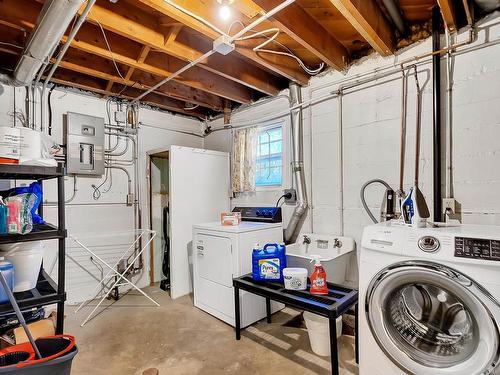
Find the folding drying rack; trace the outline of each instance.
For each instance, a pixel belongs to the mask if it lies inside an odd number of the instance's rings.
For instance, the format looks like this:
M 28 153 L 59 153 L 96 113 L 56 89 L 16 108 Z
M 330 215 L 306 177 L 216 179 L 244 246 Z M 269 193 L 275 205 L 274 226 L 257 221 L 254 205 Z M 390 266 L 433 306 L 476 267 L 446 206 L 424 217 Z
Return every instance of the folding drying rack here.
M 126 276 L 134 264 L 148 247 L 156 235 L 155 231 L 144 229 L 138 229 L 140 230 L 124 231 L 91 236 L 87 235 L 80 236 L 69 233 L 69 238 L 73 240 L 77 245 L 86 251 L 94 258 L 109 270 L 100 280 L 92 292 L 90 298 L 82 302 L 74 313 L 77 313 L 89 302 L 97 299 L 102 292 L 105 291 L 99 302 L 81 324 L 82 327 L 91 319 L 96 311 L 115 288 L 123 286 L 129 286 L 136 290 L 158 307 L 160 306 L 158 303 L 136 285 L 133 281 L 128 279 Z M 122 253 L 119 259 L 115 261 L 113 265 L 111 265 L 95 252 L 91 248 L 88 242 L 103 239 L 107 239 L 114 236 L 125 237 L 131 239 L 130 244 Z M 118 267 L 121 261 L 126 261 L 127 265 L 120 273 Z M 114 277 L 115 281 L 109 286 L 110 282 Z

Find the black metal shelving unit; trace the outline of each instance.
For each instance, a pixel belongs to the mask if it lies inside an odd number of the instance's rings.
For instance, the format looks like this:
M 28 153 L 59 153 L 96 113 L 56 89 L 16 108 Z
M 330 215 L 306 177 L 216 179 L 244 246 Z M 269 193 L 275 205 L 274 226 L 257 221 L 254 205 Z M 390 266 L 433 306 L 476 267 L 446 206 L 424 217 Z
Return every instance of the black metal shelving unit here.
M 35 180 L 43 184 L 43 180 L 57 179 L 58 199 L 58 221 L 57 226 L 49 223 L 34 226 L 33 231 L 25 235 L 17 234 L 0 235 L 0 244 L 57 239 L 58 243 L 58 279 L 55 283 L 42 268 L 35 289 L 14 294 L 21 310 L 43 306 L 57 303 L 57 313 L 56 334 L 62 334 L 64 323 L 64 303 L 66 299 L 65 286 L 65 241 L 67 234 L 65 227 L 65 202 L 64 179 L 65 171 L 63 165 L 59 163 L 58 167 L 48 167 L 17 165 L 0 165 L 0 180 Z M 0 315 L 13 312 L 12 305 L 3 303 L 0 307 Z M 43 217 L 43 204 L 41 204 L 38 211 L 39 215 Z

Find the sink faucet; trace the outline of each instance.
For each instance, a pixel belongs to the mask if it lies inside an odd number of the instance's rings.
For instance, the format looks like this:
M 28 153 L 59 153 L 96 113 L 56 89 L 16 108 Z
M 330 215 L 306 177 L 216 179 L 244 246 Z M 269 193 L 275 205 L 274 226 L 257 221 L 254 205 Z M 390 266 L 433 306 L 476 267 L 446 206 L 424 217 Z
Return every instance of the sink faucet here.
M 305 235 L 303 235 L 303 244 L 311 244 L 311 238 L 309 236 Z

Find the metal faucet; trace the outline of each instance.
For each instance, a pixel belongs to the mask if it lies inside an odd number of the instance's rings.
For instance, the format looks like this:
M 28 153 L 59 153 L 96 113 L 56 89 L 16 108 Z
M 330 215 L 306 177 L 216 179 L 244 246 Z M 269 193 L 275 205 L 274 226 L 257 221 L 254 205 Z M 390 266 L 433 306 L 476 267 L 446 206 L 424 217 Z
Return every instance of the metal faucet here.
M 311 244 L 311 238 L 309 236 L 305 235 L 303 235 L 303 244 Z

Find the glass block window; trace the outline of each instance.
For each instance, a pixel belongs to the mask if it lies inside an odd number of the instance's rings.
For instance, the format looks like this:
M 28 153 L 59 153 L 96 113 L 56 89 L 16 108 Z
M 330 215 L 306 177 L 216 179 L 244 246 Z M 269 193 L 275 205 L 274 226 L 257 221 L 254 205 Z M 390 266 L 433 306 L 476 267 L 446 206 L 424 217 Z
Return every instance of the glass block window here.
M 260 187 L 275 186 L 281 186 L 283 178 L 283 130 L 281 126 L 277 127 L 263 129 L 259 132 L 258 143 L 257 157 L 256 178 L 256 186 Z

